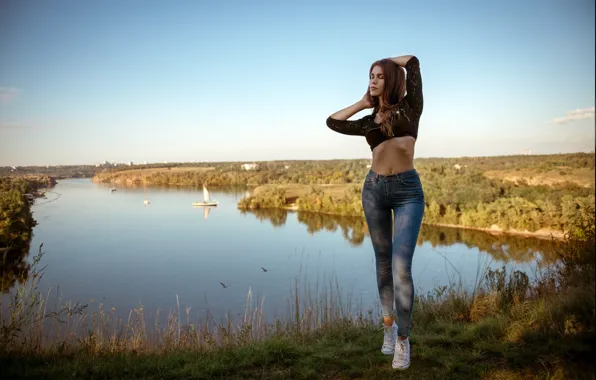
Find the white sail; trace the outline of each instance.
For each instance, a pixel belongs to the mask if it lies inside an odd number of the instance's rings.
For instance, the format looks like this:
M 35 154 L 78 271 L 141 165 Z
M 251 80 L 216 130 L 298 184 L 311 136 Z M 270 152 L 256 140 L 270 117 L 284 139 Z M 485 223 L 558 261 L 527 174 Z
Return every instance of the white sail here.
M 203 186 L 203 190 L 204 200 L 205 202 L 209 202 L 210 200 L 210 196 L 208 191 L 205 186 Z

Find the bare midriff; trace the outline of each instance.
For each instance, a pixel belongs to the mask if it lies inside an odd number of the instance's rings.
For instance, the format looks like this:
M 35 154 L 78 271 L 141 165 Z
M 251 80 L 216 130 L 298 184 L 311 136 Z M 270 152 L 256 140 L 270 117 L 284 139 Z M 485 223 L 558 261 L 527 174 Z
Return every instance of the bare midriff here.
M 413 161 L 415 146 L 415 141 L 414 137 L 408 136 L 398 137 L 385 141 L 374 148 L 372 154 L 373 158 L 371 166 L 371 170 L 377 174 L 386 175 L 390 175 L 400 173 L 414 169 L 414 165 Z

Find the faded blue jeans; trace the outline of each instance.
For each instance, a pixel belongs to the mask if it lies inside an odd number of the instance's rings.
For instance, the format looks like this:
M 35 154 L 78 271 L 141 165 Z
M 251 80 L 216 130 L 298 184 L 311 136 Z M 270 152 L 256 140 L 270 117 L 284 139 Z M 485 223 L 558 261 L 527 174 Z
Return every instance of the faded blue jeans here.
M 424 192 L 417 170 L 413 169 L 408 171 L 392 175 L 381 175 L 370 170 L 365 179 L 362 192 L 362 203 L 375 255 L 376 263 L 377 282 L 383 317 L 394 317 L 394 302 L 397 316 L 398 336 L 407 337 L 410 333 L 410 325 L 414 296 L 414 289 L 411 269 L 413 257 L 424 213 Z

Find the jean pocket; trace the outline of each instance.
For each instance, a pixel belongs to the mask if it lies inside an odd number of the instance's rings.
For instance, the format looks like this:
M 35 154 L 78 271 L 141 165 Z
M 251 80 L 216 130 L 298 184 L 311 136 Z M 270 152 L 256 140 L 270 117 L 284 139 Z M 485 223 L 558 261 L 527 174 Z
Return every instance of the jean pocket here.
M 410 176 L 402 177 L 401 180 L 402 184 L 406 186 L 407 187 L 413 188 L 417 188 L 421 187 L 421 183 L 420 179 L 418 175 L 408 175 Z

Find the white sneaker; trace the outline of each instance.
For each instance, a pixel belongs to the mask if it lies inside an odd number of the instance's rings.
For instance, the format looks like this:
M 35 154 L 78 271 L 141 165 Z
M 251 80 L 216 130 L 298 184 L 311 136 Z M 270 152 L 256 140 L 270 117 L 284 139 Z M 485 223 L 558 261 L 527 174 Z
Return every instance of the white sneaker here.
M 409 339 L 405 340 L 397 340 L 395 346 L 395 350 L 394 357 L 392 363 L 392 367 L 395 369 L 404 370 L 410 367 L 410 346 Z
M 383 326 L 384 332 L 384 341 L 381 349 L 382 353 L 386 355 L 390 355 L 394 353 L 397 336 L 397 326 L 394 321 L 391 327 Z

